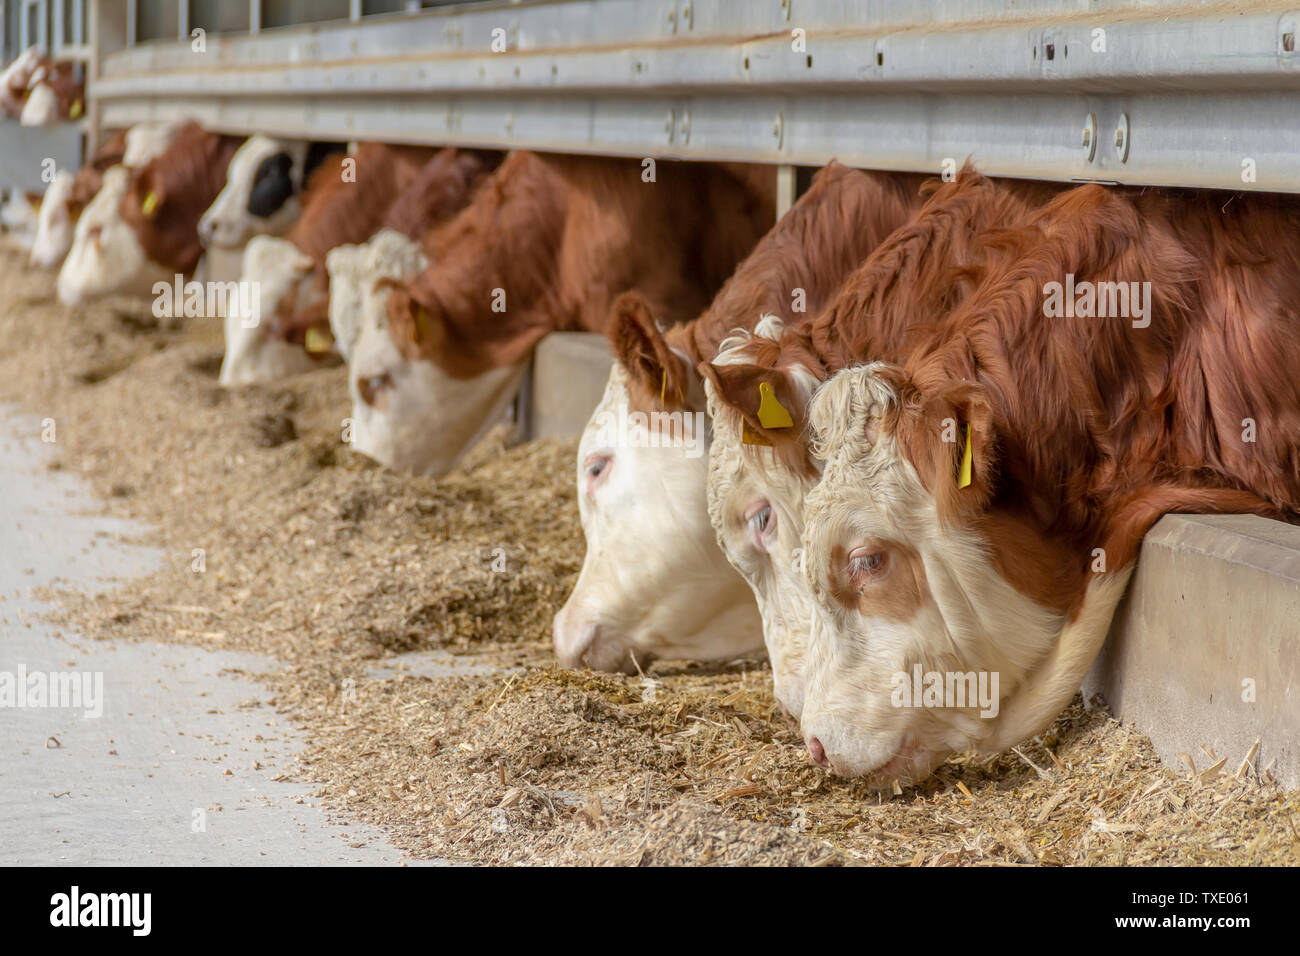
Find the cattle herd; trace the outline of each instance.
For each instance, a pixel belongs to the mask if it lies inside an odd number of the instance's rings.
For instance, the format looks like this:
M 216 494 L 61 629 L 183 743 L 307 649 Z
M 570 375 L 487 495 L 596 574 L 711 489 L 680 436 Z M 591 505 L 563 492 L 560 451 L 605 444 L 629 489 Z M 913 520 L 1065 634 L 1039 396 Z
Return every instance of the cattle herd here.
M 575 481 L 587 552 L 576 587 L 554 620 L 554 650 L 562 666 L 634 673 L 658 659 L 725 660 L 767 652 L 776 700 L 799 723 L 812 761 L 882 788 L 921 780 L 955 751 L 999 752 L 1042 730 L 1073 697 L 1105 637 L 1147 530 L 1165 512 L 1251 513 L 1291 521 L 1300 506 L 1300 203 L 1287 196 L 1002 181 L 967 167 L 946 178 L 856 170 L 831 162 L 778 221 L 771 167 L 357 143 L 353 149 L 259 135 L 242 140 L 188 123 L 137 125 L 107 139 L 79 172 L 60 171 L 31 208 L 30 261 L 54 269 L 63 303 L 221 282 L 241 292 L 225 299 L 223 386 L 268 383 L 340 359 L 348 365 L 354 448 L 396 469 L 444 475 L 512 405 L 537 342 L 554 330 L 605 333 L 616 358 L 604 395 L 580 440 Z M 7 70 L 0 93 L 13 111 L 58 71 L 30 56 Z M 239 274 L 221 274 L 219 251 L 234 252 Z

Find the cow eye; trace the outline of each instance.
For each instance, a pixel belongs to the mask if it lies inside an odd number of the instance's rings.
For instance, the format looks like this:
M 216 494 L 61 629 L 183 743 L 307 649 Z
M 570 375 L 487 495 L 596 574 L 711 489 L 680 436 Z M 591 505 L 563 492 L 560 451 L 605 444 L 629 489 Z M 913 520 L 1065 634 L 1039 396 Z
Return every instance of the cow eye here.
M 583 467 L 588 497 L 593 496 L 595 491 L 609 473 L 612 462 L 612 456 L 601 454 L 592 454 L 585 459 Z
M 760 551 L 768 551 L 767 545 L 775 531 L 776 525 L 776 516 L 769 502 L 765 499 L 751 505 L 746 514 L 746 522 L 752 539 Z
M 848 557 L 848 572 L 855 582 L 860 582 L 881 575 L 886 569 L 888 562 L 887 553 L 874 546 L 865 546 L 855 549 Z
M 386 372 L 381 374 L 358 379 L 358 390 L 363 400 L 372 407 L 376 407 L 382 393 L 393 386 L 393 380 L 390 374 Z

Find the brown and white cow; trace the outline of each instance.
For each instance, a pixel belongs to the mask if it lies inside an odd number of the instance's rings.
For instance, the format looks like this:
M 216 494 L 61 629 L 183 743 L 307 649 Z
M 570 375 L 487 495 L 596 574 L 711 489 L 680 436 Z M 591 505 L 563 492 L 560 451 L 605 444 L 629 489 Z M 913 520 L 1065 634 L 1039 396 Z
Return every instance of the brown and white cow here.
M 1165 512 L 1238 512 L 1294 517 L 1300 509 L 1300 328 L 1295 320 L 1300 294 L 1300 205 L 1292 197 L 1121 192 L 1090 184 L 1067 192 L 1010 228 L 990 235 L 978 284 L 903 364 L 874 363 L 838 372 L 813 397 L 809 419 L 824 471 L 805 508 L 806 573 L 815 599 L 802 727 L 812 758 L 840 774 L 862 776 L 878 786 L 921 779 L 953 751 L 997 752 L 1043 729 L 1071 698 L 1101 645 L 1147 529 Z
M 241 280 L 258 288 L 257 307 L 252 315 L 227 314 L 225 318 L 225 351 L 219 382 L 228 386 L 272 382 L 316 367 L 322 357 L 333 353 L 328 340 L 328 275 L 325 262 L 328 252 L 336 246 L 367 240 L 381 225 L 387 211 L 435 152 L 432 148 L 395 146 L 369 142 L 360 144 L 354 156 L 331 156 L 312 173 L 303 201 L 303 212 L 284 239 L 267 235 L 253 236 L 244 250 Z M 314 328 L 313 342 L 306 341 Z
M 772 178 L 751 167 L 660 162 L 653 168 L 637 160 L 517 152 L 508 157 L 462 213 L 432 234 L 426 244 L 431 264 L 416 277 L 387 284 L 388 339 L 352 360 L 362 407 L 353 417 L 369 424 L 354 434 L 354 446 L 393 465 L 438 476 L 453 467 L 483 431 L 497 420 L 517 392 L 533 347 L 549 331 L 603 331 L 616 298 L 625 291 L 639 291 L 665 321 L 676 322 L 697 314 L 760 236 L 774 209 Z
M 722 343 L 714 361 L 701 365 L 715 428 L 708 473 L 709 514 L 723 552 L 749 583 L 758 601 L 778 699 L 795 718 L 802 708 L 804 655 L 812 611 L 801 562 L 804 496 L 819 474 L 819 462 L 808 453 L 805 434 L 808 398 L 828 373 L 863 354 L 895 359 L 904 357 L 935 316 L 952 308 L 969 289 L 961 271 L 976 262 L 976 236 L 985 229 L 1010 222 L 1058 190 L 1046 184 L 987 181 L 967 167 L 952 184 L 931 183 L 924 207 L 907 223 L 893 232 L 848 276 L 822 312 L 810 321 L 789 327 L 772 315 L 751 332 L 739 331 Z M 764 428 L 761 388 L 772 389 L 767 403 L 777 403 L 791 418 L 776 428 Z
M 57 61 L 46 56 L 29 77 L 27 94 L 20 116 L 20 124 L 24 126 L 49 126 L 57 123 L 79 119 L 85 112 L 85 86 L 83 76 L 84 67 L 78 62 L 67 60 Z
M 706 491 L 710 439 L 703 387 L 695 366 L 712 357 L 722 339 L 735 330 L 752 328 L 764 314 L 815 315 L 863 258 L 919 205 L 920 176 L 867 173 L 834 164 L 819 172 L 809 190 L 764 237 L 698 319 L 661 332 L 653 307 L 641 297 L 624 296 L 608 331 L 617 359 L 604 395 L 581 438 L 577 463 L 579 506 L 588 548 L 576 588 L 554 621 L 554 648 L 562 664 L 606 669 L 630 669 L 655 657 L 723 659 L 760 649 L 763 637 L 754 599 L 721 552 L 708 518 Z M 777 666 L 777 697 L 787 703 L 793 698 L 782 683 L 786 668 Z
M 163 152 L 137 169 L 115 165 L 104 173 L 102 186 L 78 222 L 72 246 L 57 278 L 59 300 L 71 305 L 113 293 L 150 295 L 155 284 L 193 273 L 203 251 L 197 236 L 197 222 L 225 181 L 225 169 L 240 140 L 206 131 L 192 122 L 179 129 Z
M 72 245 L 76 223 L 85 207 L 98 191 L 105 171 L 112 166 L 122 163 L 126 151 L 127 133 L 121 130 L 105 142 L 75 176 L 66 170 L 58 170 L 53 181 L 47 189 L 41 207 L 36 235 L 31 248 L 30 263 L 40 268 L 53 268 L 60 264 Z
M 32 75 L 39 68 L 45 56 L 37 45 L 26 49 L 0 72 L 0 116 L 14 118 L 19 117 L 23 109 Z

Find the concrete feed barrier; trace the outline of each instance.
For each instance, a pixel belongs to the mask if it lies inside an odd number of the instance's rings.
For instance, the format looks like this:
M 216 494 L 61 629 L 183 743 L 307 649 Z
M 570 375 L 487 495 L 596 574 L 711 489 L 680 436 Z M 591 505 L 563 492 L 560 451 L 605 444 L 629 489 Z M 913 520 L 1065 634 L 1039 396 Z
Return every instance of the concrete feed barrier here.
M 613 358 L 607 339 L 602 335 L 590 333 L 553 333 L 543 338 L 535 350 L 531 378 L 530 406 L 527 416 L 529 438 L 580 435 L 603 394 Z
M 1261 769 L 1271 766 L 1272 773 L 1287 788 L 1300 787 L 1300 528 L 1254 516 L 1168 515 L 1147 534 L 1129 590 L 1118 611 L 1107 642 L 1083 685 L 1086 694 L 1100 693 L 1116 716 L 1148 734 L 1161 758 L 1174 769 L 1187 769 L 1179 753 L 1187 753 L 1201 771 L 1213 764 L 1201 746 L 1228 760 L 1222 771 L 1234 774 L 1256 739 L 1261 743 L 1253 762 Z

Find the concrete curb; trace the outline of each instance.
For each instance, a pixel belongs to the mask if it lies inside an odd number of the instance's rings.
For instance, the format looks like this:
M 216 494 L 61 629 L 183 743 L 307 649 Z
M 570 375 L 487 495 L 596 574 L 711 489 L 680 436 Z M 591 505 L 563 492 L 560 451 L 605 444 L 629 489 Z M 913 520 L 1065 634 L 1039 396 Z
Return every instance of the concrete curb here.
M 1100 693 L 1116 716 L 1148 734 L 1161 758 L 1172 767 L 1185 768 L 1180 752 L 1190 755 L 1200 770 L 1212 765 L 1202 746 L 1227 759 L 1223 770 L 1234 774 L 1257 739 L 1261 744 L 1253 762 L 1260 769 L 1268 768 L 1286 788 L 1300 787 L 1300 528 L 1254 516 L 1168 515 L 1147 534 L 1129 590 L 1119 608 L 1107 642 L 1084 683 L 1085 694 Z

